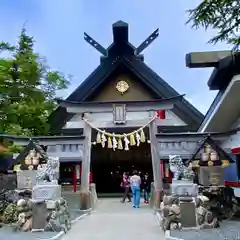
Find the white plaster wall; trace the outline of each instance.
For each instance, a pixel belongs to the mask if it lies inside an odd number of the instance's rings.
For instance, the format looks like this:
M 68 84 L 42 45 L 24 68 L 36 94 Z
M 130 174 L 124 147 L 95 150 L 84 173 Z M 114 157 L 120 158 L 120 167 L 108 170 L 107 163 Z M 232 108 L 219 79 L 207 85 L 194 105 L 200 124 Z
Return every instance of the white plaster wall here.
M 62 158 L 79 158 L 79 159 L 83 158 L 83 153 L 84 149 L 83 148 L 83 144 L 55 144 L 57 145 L 52 145 L 48 146 L 47 152 L 48 156 L 50 156 L 54 157 L 54 156 Z
M 176 115 L 171 111 L 169 110 L 167 111 L 166 112 L 166 119 L 173 120 L 173 125 L 178 126 L 183 126 L 188 125 L 183 121 Z

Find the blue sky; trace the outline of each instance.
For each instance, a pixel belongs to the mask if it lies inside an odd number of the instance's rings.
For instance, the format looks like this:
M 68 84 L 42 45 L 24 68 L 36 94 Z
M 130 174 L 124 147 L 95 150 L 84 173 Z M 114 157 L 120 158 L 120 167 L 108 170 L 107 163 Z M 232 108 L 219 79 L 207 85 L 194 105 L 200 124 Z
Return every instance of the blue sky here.
M 215 33 L 211 31 L 206 32 L 202 29 L 197 31 L 185 25 L 187 18 L 186 10 L 196 6 L 201 0 L 175 0 L 161 1 L 153 0 L 149 1 L 137 0 L 123 0 L 119 1 L 113 0 L 100 0 L 102 1 L 85 0 L 0 0 L 0 39 L 14 43 L 16 40 L 21 28 L 25 22 L 28 33 L 34 36 L 37 45 L 35 45 L 37 52 L 46 57 L 51 68 L 73 76 L 71 84 L 67 91 L 62 92 L 63 96 L 67 96 L 96 68 L 99 63 L 100 54 L 83 40 L 83 32 L 85 31 L 105 47 L 107 47 L 112 41 L 112 25 L 115 21 L 122 20 L 129 23 L 130 33 L 130 41 L 135 45 L 139 44 L 156 28 L 160 28 L 160 35 L 156 41 L 144 51 L 145 58 L 145 62 L 152 68 L 166 81 L 180 93 L 185 94 L 188 100 L 204 114 L 213 100 L 216 92 L 209 91 L 207 84 L 208 79 L 213 69 L 189 69 L 185 67 L 185 54 L 194 51 L 224 50 L 228 47 L 222 43 L 215 46 L 207 44 L 207 40 Z

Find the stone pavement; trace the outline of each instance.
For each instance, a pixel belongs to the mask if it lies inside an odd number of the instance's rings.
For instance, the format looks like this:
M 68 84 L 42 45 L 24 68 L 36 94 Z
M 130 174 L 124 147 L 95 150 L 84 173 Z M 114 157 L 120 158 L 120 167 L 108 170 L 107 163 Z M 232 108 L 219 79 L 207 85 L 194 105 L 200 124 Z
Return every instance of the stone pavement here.
M 156 217 L 153 212 L 148 205 L 142 204 L 142 208 L 136 209 L 132 208 L 131 203 L 126 203 L 122 204 L 119 199 L 113 198 L 115 199 L 100 199 L 97 209 L 89 216 L 77 222 L 69 232 L 60 239 L 64 240 L 81 239 L 87 240 L 94 239 L 103 240 L 112 239 L 117 240 L 121 240 L 126 238 L 134 240 L 140 239 L 157 240 L 161 240 L 165 239 L 164 234 L 161 230 L 157 222 Z

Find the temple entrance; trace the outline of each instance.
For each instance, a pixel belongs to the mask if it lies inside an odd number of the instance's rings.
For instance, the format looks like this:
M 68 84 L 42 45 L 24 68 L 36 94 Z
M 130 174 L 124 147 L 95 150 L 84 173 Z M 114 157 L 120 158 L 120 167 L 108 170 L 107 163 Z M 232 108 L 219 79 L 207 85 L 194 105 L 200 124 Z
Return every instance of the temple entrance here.
M 150 143 L 141 143 L 139 147 L 135 146 L 131 146 L 129 151 L 119 150 L 114 151 L 106 147 L 102 148 L 101 144 L 94 145 L 92 148 L 91 171 L 92 170 L 93 181 L 96 185 L 97 193 L 112 194 L 118 194 L 124 192 L 120 185 L 123 172 L 127 172 L 131 175 L 134 169 L 142 173 L 147 172 L 153 180 Z

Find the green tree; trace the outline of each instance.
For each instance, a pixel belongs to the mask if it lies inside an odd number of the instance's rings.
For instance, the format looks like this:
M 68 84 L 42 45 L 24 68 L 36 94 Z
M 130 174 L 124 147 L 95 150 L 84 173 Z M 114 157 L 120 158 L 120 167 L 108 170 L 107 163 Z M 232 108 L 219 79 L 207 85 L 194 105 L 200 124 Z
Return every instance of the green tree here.
M 204 27 L 206 29 L 213 29 L 217 31 L 216 35 L 209 40 L 209 43 L 217 44 L 215 43 L 219 42 L 225 42 L 232 45 L 234 50 L 238 49 L 240 45 L 240 36 L 239 32 L 240 24 L 240 4 L 239 0 L 202 0 L 200 4 L 195 8 L 188 11 L 189 15 L 189 19 L 187 23 L 191 23 L 194 28 Z
M 0 53 L 6 52 L 8 57 L 4 57 L 0 58 L 0 133 L 2 132 L 15 135 L 26 135 L 30 136 L 45 135 L 49 134 L 48 116 L 56 107 L 55 99 L 57 96 L 57 91 L 67 88 L 69 82 L 67 78 L 57 71 L 51 71 L 44 58 L 40 57 L 41 56 L 34 51 L 34 42 L 33 37 L 28 36 L 25 29 L 22 29 L 19 39 L 16 45 L 13 46 L 4 42 L 0 43 Z

